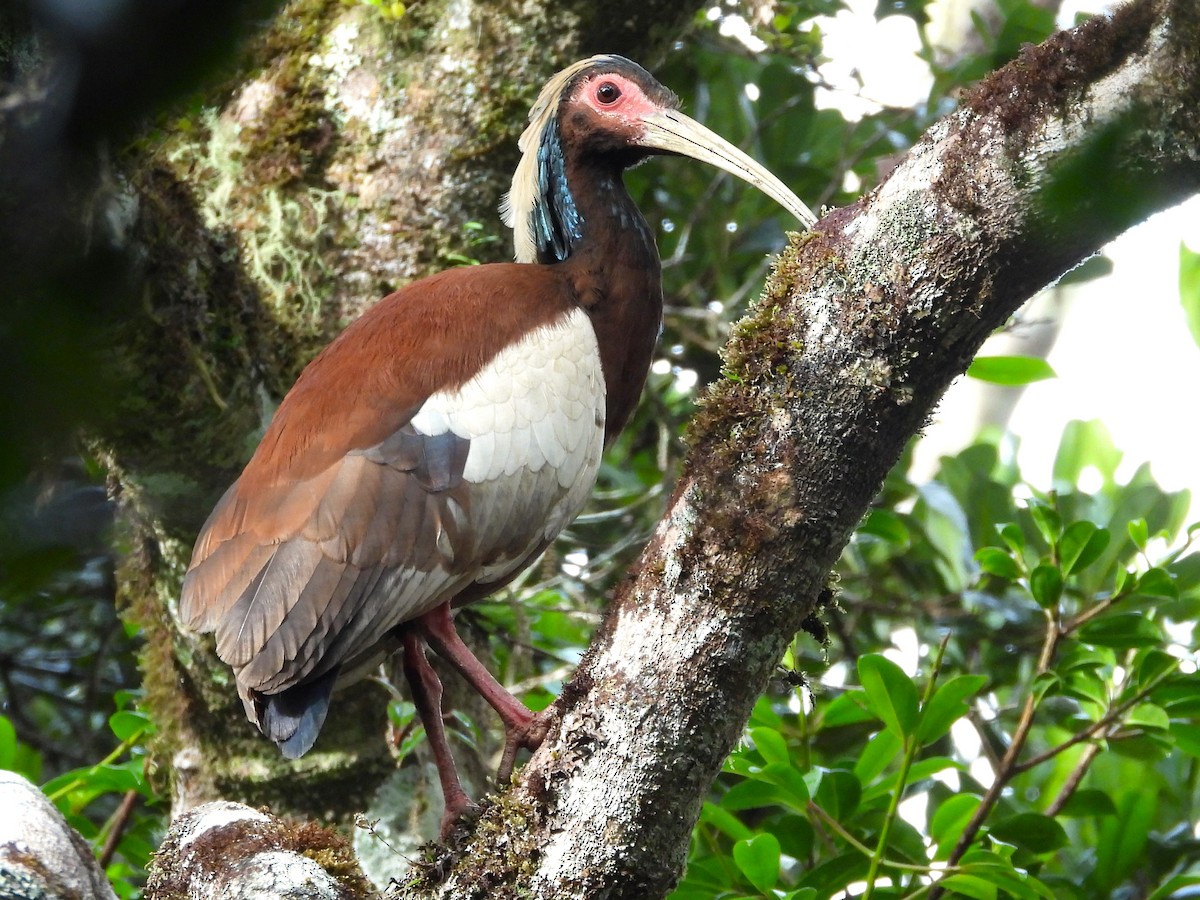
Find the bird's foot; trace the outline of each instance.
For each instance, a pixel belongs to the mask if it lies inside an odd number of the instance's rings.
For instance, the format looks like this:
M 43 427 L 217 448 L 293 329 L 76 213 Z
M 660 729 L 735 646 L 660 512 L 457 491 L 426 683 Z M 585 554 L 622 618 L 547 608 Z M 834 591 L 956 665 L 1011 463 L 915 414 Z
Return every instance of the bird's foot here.
M 506 727 L 506 742 L 497 775 L 497 782 L 502 786 L 510 781 L 514 767 L 516 756 L 519 750 L 524 749 L 534 751 L 543 743 L 554 717 L 550 708 L 537 713 L 530 712 L 528 718 L 521 722 L 510 723 Z
M 471 800 L 463 791 L 459 790 L 451 795 L 446 796 L 443 815 L 438 836 L 438 843 L 447 843 L 463 819 L 472 819 L 480 813 L 480 807 Z

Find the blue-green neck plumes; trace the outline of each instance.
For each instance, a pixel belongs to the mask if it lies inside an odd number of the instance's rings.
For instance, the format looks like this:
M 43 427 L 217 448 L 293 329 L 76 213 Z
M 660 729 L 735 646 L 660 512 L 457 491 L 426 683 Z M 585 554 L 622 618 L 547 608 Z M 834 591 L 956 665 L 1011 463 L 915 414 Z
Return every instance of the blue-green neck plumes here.
M 537 151 L 537 190 L 530 216 L 538 263 L 562 262 L 569 256 L 573 245 L 583 237 L 583 220 L 567 181 L 564 156 L 556 122 L 552 120 L 546 123 Z

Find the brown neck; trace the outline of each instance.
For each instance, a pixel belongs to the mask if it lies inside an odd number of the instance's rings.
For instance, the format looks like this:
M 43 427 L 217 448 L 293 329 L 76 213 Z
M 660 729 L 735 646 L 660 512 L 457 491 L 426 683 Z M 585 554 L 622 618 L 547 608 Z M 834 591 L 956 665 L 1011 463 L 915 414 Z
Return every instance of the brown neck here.
M 637 404 L 647 375 L 662 322 L 661 266 L 652 232 L 624 186 L 619 170 L 610 170 L 577 163 L 568 167 L 568 180 L 583 220 L 583 237 L 572 246 L 570 256 L 560 264 L 566 268 L 581 306 L 589 313 L 597 337 L 607 390 L 606 445 L 620 432 Z

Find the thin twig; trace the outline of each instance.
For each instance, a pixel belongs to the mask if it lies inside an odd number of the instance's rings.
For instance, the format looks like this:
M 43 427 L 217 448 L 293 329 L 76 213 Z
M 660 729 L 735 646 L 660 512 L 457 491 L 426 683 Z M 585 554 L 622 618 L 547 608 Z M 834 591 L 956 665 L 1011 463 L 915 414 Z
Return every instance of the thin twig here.
M 817 804 L 810 800 L 807 807 L 809 812 L 817 817 L 834 832 L 856 850 L 869 857 L 874 851 L 853 836 L 830 814 Z M 922 874 L 929 874 L 934 871 L 932 866 L 906 863 L 892 860 L 884 860 L 883 865 L 887 867 L 909 871 Z
M 897 816 L 899 807 L 907 782 L 910 769 L 920 748 L 916 728 L 910 733 L 905 735 L 903 740 L 904 748 L 903 758 L 897 777 L 897 786 L 892 795 L 880 829 L 876 848 L 871 855 L 866 881 L 864 900 L 870 900 L 874 893 L 876 880 L 881 869 L 891 827 Z M 947 633 L 942 640 L 935 657 L 921 700 L 921 709 L 926 709 L 932 697 L 951 633 Z
M 1091 764 L 1100 751 L 1100 744 L 1092 744 L 1085 748 L 1084 753 L 1068 777 L 1061 790 L 1057 796 L 1047 808 L 1045 812 L 1047 816 L 1053 817 L 1059 814 L 1069 799 L 1074 794 Z
M 948 860 L 950 866 L 955 866 L 970 847 L 975 836 L 998 801 L 1004 788 L 1015 774 L 1016 760 L 1029 736 L 1037 706 L 1036 694 L 1032 691 L 1027 697 L 1009 746 L 990 786 L 956 844 Z M 1035 678 L 1048 671 L 1062 633 L 1056 610 L 1045 610 L 1047 625 Z M 942 894 L 936 887 L 929 895 L 934 900 Z
M 115 853 L 125 829 L 131 817 L 139 796 L 137 790 L 128 790 L 125 794 L 120 805 L 107 824 L 108 831 L 101 851 L 98 857 L 98 863 L 101 869 L 107 868 Z
M 1169 675 L 1174 673 L 1174 667 L 1167 672 L 1153 680 L 1134 695 L 1116 706 L 1095 722 L 1058 745 L 1043 752 L 1013 767 L 1012 776 L 1018 775 L 1056 756 L 1072 746 L 1087 740 L 1114 723 L 1130 709 L 1146 697 Z

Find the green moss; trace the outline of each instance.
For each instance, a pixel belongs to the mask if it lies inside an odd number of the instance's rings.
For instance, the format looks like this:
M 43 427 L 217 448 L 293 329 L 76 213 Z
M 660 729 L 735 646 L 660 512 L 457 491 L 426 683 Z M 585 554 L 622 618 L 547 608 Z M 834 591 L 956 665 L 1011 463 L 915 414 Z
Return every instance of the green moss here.
M 147 769 L 157 791 L 170 793 L 164 778 L 173 770 L 170 761 L 183 742 L 182 723 L 190 721 L 192 710 L 187 695 L 180 687 L 181 673 L 174 654 L 175 630 L 170 619 L 173 598 L 164 595 L 175 593 L 183 570 L 181 548 L 177 541 L 150 533 L 132 488 L 127 488 L 122 499 L 123 513 L 117 543 L 124 548 L 115 574 L 117 606 L 124 622 L 136 625 L 144 639 L 139 655 L 139 667 L 143 675 L 143 693 L 140 705 L 155 724 L 156 732 L 149 744 L 151 764 Z
M 487 798 L 473 830 L 462 843 L 440 848 L 436 845 L 429 845 L 430 856 L 413 867 L 414 874 L 405 885 L 406 895 L 418 896 L 435 888 L 453 871 L 457 896 L 467 900 L 516 900 L 530 895 L 524 886 L 538 869 L 539 853 L 535 835 L 540 831 L 542 815 L 539 805 L 521 790 L 508 790 Z
M 802 372 L 805 322 L 798 318 L 789 299 L 798 286 L 827 277 L 843 278 L 841 260 L 819 245 L 812 249 L 815 233 L 789 234 L 789 245 L 775 263 L 760 299 L 752 304 L 746 316 L 736 323 L 722 355 L 724 377 L 703 396 L 686 438 L 690 447 L 706 447 L 700 458 L 713 459 L 716 470 L 735 467 L 747 436 L 746 427 L 760 427 L 772 412 L 761 408 L 762 397 L 774 397 L 780 406 L 805 389 L 797 374 Z M 770 391 L 760 391 L 761 385 L 770 383 Z
M 363 873 L 349 840 L 339 832 L 310 822 L 300 823 L 284 823 L 283 837 L 286 848 L 312 859 L 339 882 L 352 899 L 377 896 L 373 886 Z
M 268 358 L 286 357 L 306 363 L 341 323 L 327 321 L 326 303 L 335 287 L 330 257 L 353 238 L 343 233 L 341 214 L 349 199 L 329 187 L 323 174 L 337 148 L 339 130 L 326 101 L 326 69 L 312 63 L 326 47 L 335 19 L 347 13 L 340 0 L 300 0 L 291 4 L 274 20 L 272 28 L 252 45 L 241 68 L 219 89 L 193 103 L 193 108 L 153 145 L 139 148 L 189 186 L 193 203 L 209 233 L 234 239 L 245 272 L 278 328 L 267 328 L 260 338 L 273 349 Z M 268 373 L 268 389 L 278 395 L 291 383 L 298 367 L 279 374 Z
M 323 300 L 331 286 L 331 270 L 322 258 L 319 244 L 328 231 L 344 198 L 335 191 L 303 182 L 303 153 L 280 139 L 270 153 L 254 154 L 256 138 L 265 144 L 274 139 L 252 135 L 247 145 L 245 129 L 209 108 L 200 117 L 207 140 L 188 138 L 166 152 L 166 158 L 175 170 L 198 186 L 198 205 L 209 231 L 236 235 L 247 272 L 284 329 L 302 334 L 318 330 Z
M 325 102 L 324 72 L 310 63 L 311 57 L 328 34 L 330 23 L 345 7 L 336 0 L 302 0 L 289 5 L 255 50 L 263 68 L 258 78 L 268 80 L 273 91 L 269 108 L 241 133 L 241 151 L 247 176 L 255 184 L 278 187 L 319 177 L 335 147 L 336 128 Z

